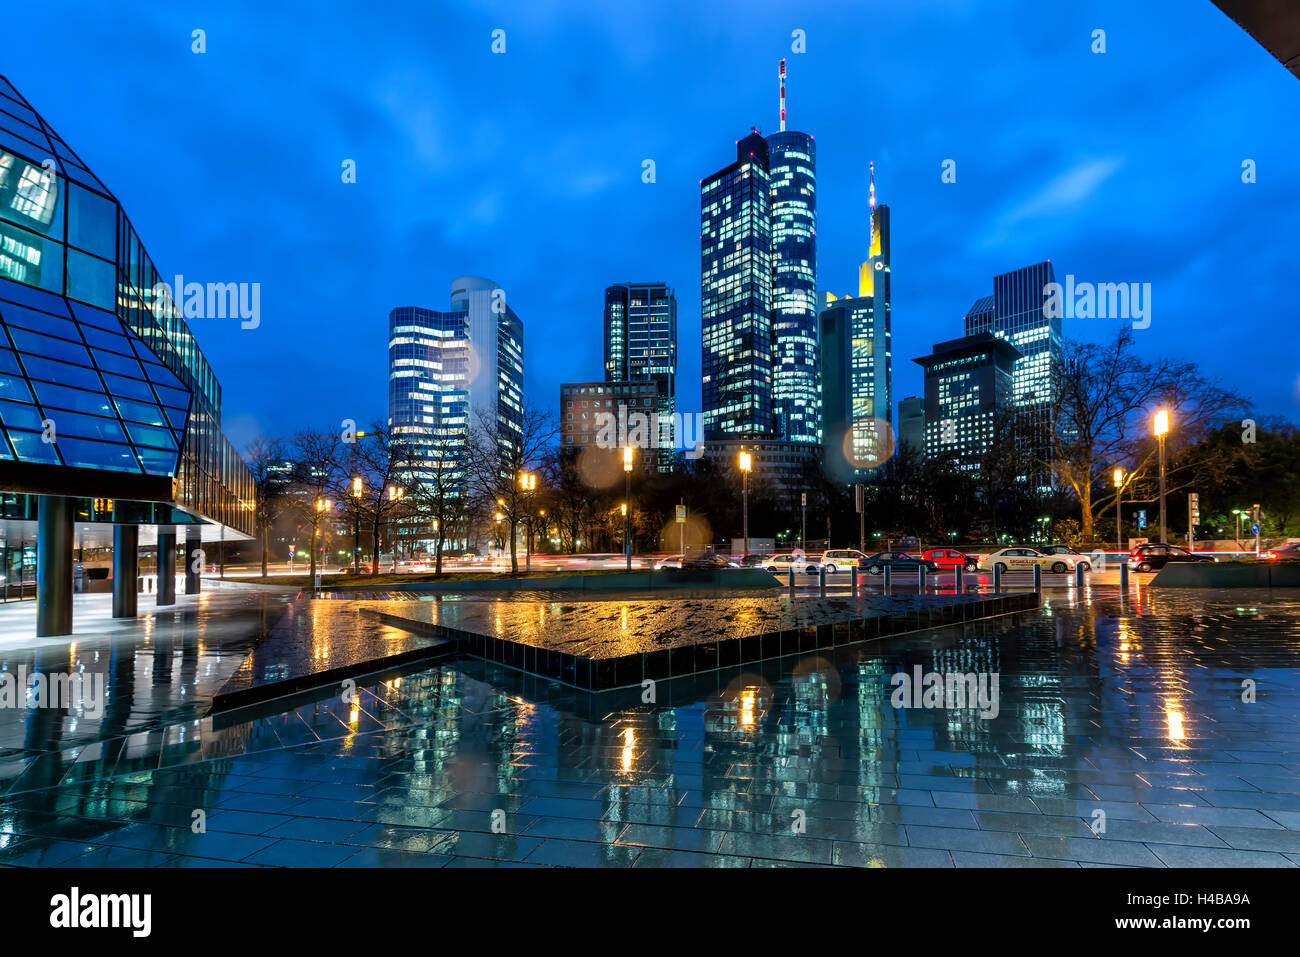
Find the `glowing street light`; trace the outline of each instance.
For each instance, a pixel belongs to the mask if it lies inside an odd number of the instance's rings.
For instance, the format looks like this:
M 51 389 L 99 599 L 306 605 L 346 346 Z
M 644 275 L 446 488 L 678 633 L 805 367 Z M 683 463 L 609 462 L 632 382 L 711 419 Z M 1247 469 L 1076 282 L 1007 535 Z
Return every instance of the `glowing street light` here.
M 1114 486 L 1116 490 L 1117 551 L 1123 553 L 1122 536 L 1121 495 L 1124 474 L 1121 468 L 1116 467 L 1113 472 L 1113 476 Z
M 743 545 L 742 558 L 749 554 L 748 519 L 747 514 L 747 478 L 752 466 L 752 458 L 750 453 L 742 450 L 739 454 L 739 468 L 742 473 L 742 510 L 743 532 Z
M 364 482 L 362 476 L 353 476 L 351 484 L 351 494 L 356 503 L 354 507 L 354 537 L 353 560 L 353 575 L 359 575 L 359 535 L 360 513 L 360 499 L 362 498 Z
M 628 505 L 630 501 L 630 480 L 633 464 L 633 446 L 625 445 L 623 449 L 623 467 L 625 474 L 625 500 L 622 507 L 624 519 L 624 539 L 626 562 L 626 571 L 631 572 L 630 514 L 629 516 Z
M 1167 543 L 1166 514 L 1166 476 L 1165 453 L 1165 437 L 1169 430 L 1169 411 L 1162 409 L 1156 413 L 1154 420 L 1154 431 L 1159 443 L 1159 463 L 1161 544 Z

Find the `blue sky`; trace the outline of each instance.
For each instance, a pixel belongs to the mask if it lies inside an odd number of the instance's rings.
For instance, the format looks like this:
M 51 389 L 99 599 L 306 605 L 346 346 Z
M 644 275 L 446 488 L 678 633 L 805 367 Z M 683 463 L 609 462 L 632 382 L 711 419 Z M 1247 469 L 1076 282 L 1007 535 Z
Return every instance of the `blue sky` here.
M 892 206 L 894 399 L 921 392 L 915 357 L 962 332 L 961 315 L 998 272 L 1045 259 L 1084 282 L 1152 282 L 1152 326 L 1136 334 L 1144 351 L 1183 356 L 1245 391 L 1263 411 L 1300 419 L 1294 214 L 1300 197 L 1300 83 L 1209 2 L 1039 4 L 1027 2 L 707 3 L 692 2 L 314 3 L 305 17 L 258 2 L 217 3 L 60 3 L 56 29 L 24 31 L 23 43 L 7 42 L 2 70 L 121 199 L 162 273 L 192 280 L 261 282 L 261 326 L 243 331 L 236 320 L 194 320 L 194 332 L 224 385 L 225 429 L 235 441 L 386 413 L 387 312 L 397 304 L 446 308 L 450 279 L 469 273 L 496 278 L 526 325 L 526 391 L 534 402 L 555 409 L 560 382 L 600 378 L 602 289 L 621 279 L 664 279 L 679 293 L 679 407 L 700 408 L 698 180 L 734 159 L 734 142 L 752 127 L 777 128 L 777 61 L 788 58 L 788 127 L 813 133 L 818 145 L 819 285 L 838 294 L 852 292 L 865 250 L 867 161 L 876 161 L 878 199 Z M 1066 320 L 1067 338 L 1108 339 L 1114 321 Z M 206 30 L 207 53 L 191 53 L 191 30 Z M 957 183 L 941 183 L 941 163 L 956 159 Z M 1242 184 L 1241 162 L 1256 161 L 1258 182 Z M 491 53 L 492 30 L 506 30 L 506 53 Z M 1106 30 L 1106 53 L 1091 53 L 1092 30 Z M 357 183 L 341 182 L 343 160 L 356 160 Z M 657 183 L 640 180 L 645 158 L 656 160 Z M 794 29 L 805 30 L 807 53 L 791 52 Z

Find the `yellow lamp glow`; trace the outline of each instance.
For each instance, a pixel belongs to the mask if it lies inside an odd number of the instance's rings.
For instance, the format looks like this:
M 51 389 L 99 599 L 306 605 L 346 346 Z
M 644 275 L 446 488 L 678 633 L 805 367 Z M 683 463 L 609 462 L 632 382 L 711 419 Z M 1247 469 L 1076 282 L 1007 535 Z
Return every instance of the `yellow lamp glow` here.
M 752 464 L 752 459 L 750 453 L 743 451 L 739 453 L 739 467 L 741 471 L 747 472 L 751 470 Z
M 1161 409 L 1156 413 L 1154 423 L 1154 434 L 1161 437 L 1169 432 L 1169 411 Z

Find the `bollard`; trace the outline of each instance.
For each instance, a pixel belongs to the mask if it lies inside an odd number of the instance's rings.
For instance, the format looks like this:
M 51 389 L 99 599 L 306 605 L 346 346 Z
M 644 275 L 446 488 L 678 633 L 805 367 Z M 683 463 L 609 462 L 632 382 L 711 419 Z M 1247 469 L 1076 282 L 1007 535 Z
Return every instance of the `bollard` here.
M 1001 583 L 1001 564 L 995 564 L 993 570 L 993 591 L 995 595 L 1000 591 Z
M 925 589 L 926 573 L 926 566 L 922 564 L 918 564 L 917 569 L 918 589 L 918 593 L 924 593 Z
M 1083 564 L 1084 563 L 1080 562 L 1075 564 L 1074 570 L 1075 572 L 1075 584 L 1077 588 L 1083 588 L 1085 581 L 1085 574 Z
M 789 580 L 788 582 L 791 595 L 794 595 L 796 590 L 795 577 L 795 573 L 792 565 L 789 571 Z
M 964 567 L 961 565 L 956 565 L 954 569 L 955 580 L 954 591 L 959 594 L 963 593 L 963 575 Z
M 887 595 L 891 594 L 891 566 L 887 564 L 883 566 L 883 573 L 884 579 L 883 583 L 884 593 Z
M 1036 564 L 1033 569 L 1033 575 L 1034 591 L 1041 594 L 1042 588 L 1042 570 L 1041 566 Z
M 851 567 L 851 580 L 852 594 L 855 598 L 859 596 L 859 587 L 858 568 L 856 564 Z
M 819 565 L 819 593 L 820 597 L 826 597 L 826 569 L 825 565 Z
M 1129 585 L 1129 569 L 1127 561 L 1121 561 L 1120 566 L 1120 584 L 1122 592 L 1127 592 Z

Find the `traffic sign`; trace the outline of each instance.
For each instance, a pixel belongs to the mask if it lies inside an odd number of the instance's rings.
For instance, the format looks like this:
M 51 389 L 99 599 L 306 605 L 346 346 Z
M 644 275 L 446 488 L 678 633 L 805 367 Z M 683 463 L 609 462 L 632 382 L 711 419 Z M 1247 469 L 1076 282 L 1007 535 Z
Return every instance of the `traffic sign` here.
M 1251 530 L 1251 535 L 1258 535 L 1260 532 L 1260 524 L 1256 523 L 1252 525 Z
M 1142 509 L 1137 512 L 1137 527 L 1140 529 L 1145 529 L 1147 525 L 1147 519 L 1146 510 Z
M 676 522 L 680 524 L 686 522 L 686 507 L 680 504 L 676 506 Z

